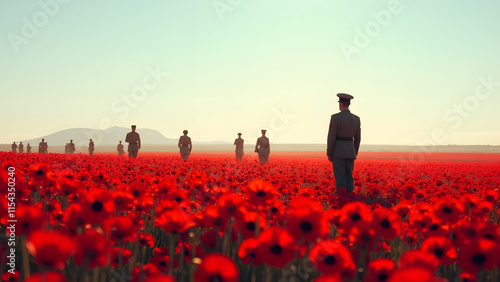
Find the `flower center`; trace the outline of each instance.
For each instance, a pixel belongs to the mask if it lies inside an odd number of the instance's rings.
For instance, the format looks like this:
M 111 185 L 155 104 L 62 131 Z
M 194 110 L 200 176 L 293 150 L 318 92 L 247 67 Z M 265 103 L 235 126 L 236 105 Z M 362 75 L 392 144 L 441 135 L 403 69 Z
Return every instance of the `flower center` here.
M 361 218 L 362 217 L 358 214 L 355 214 L 351 215 L 350 219 L 353 221 L 359 221 Z
M 308 222 L 301 222 L 300 224 L 300 228 L 302 231 L 308 233 L 306 232 L 311 232 L 313 228 L 312 224 Z
M 281 246 L 277 245 L 279 244 L 273 244 L 275 245 L 271 246 L 270 251 L 273 253 L 278 255 L 281 254 L 282 250 Z
M 103 204 L 101 202 L 97 201 L 95 202 L 93 202 L 91 206 L 91 209 L 97 212 L 101 211 L 103 208 Z
M 445 207 L 443 210 L 444 213 L 447 214 L 451 214 L 452 213 L 452 209 L 448 207 Z
M 387 229 L 388 228 L 392 225 L 390 223 L 387 219 L 383 219 L 385 220 L 382 220 L 380 224 L 381 224 L 382 227 Z
M 212 275 L 209 280 L 209 282 L 222 282 L 223 280 L 223 278 L 218 274 L 214 274 L 216 275 Z
M 40 170 L 37 170 L 36 174 L 40 176 L 44 174 L 43 170 L 39 169 Z
M 246 226 L 248 229 L 249 230 L 254 231 L 256 226 L 255 227 L 255 223 L 253 222 L 247 222 Z
M 379 274 L 377 278 L 378 278 L 378 281 L 386 281 L 388 277 L 386 273 L 383 273 Z
M 444 251 L 440 248 L 437 248 L 433 250 L 433 252 L 436 256 L 440 257 L 444 255 Z
M 264 197 L 266 193 L 263 191 L 261 190 L 259 191 L 255 194 L 259 197 Z
M 472 262 L 477 265 L 481 265 L 486 261 L 486 257 L 484 255 L 480 254 L 477 254 L 472 257 Z
M 329 265 L 333 265 L 334 264 L 336 260 L 334 256 L 328 255 L 326 255 L 323 261 L 325 261 L 323 262 Z

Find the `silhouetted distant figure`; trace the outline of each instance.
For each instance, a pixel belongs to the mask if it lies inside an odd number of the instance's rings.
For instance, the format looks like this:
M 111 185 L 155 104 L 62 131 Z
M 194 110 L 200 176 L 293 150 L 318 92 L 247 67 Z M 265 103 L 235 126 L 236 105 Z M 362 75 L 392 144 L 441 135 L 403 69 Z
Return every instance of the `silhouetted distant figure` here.
M 12 148 L 12 152 L 17 153 L 17 150 L 18 146 L 14 141 L 11 147 Z
M 270 145 L 269 139 L 265 136 L 267 130 L 263 129 L 261 130 L 262 136 L 258 138 L 256 143 L 255 150 L 258 154 L 259 160 L 262 163 L 269 163 Z
M 68 147 L 69 154 L 73 154 L 74 153 L 76 149 L 75 148 L 75 143 L 74 145 L 73 140 L 70 140 L 70 144 L 69 142 Z
M 27 153 L 31 153 L 31 150 L 32 148 L 29 142 L 27 145 Z
M 141 144 L 140 135 L 135 131 L 136 129 L 136 125 L 132 125 L 131 127 L 132 131 L 127 134 L 126 137 L 125 142 L 129 142 L 128 148 L 129 158 L 136 158 L 139 150 L 141 148 Z
M 181 158 L 187 162 L 192 149 L 192 145 L 191 138 L 187 136 L 188 132 L 189 131 L 185 130 L 183 132 L 184 135 L 179 138 L 178 146 L 180 149 Z
M 236 145 L 235 153 L 236 157 L 239 161 L 241 161 L 244 154 L 244 149 L 243 151 L 244 145 L 244 139 L 241 138 L 242 133 L 238 133 L 238 138 L 234 140 L 234 145 Z
M 352 192 L 354 189 L 354 184 L 352 174 L 355 160 L 359 150 L 361 136 L 360 129 L 360 118 L 349 111 L 350 100 L 353 99 L 353 96 L 343 93 L 336 94 L 339 98 L 339 108 L 341 112 L 331 116 L 327 142 L 327 155 L 329 160 L 332 161 L 334 174 L 336 183 L 336 189 L 345 188 L 347 192 Z
M 117 146 L 118 155 L 121 156 L 125 155 L 124 154 L 124 144 L 123 146 L 122 141 L 119 141 L 119 144 Z
M 22 143 L 22 141 L 21 141 L 18 147 L 19 151 L 19 153 L 24 153 L 24 145 Z
M 39 153 L 42 154 L 48 153 L 48 145 L 46 141 L 45 143 L 43 138 L 42 140 L 43 141 L 39 143 Z
M 89 149 L 89 156 L 92 157 L 94 152 L 94 141 L 93 143 L 92 139 L 90 139 L 89 146 L 88 151 Z
M 69 154 L 69 143 L 66 143 L 65 148 L 65 154 Z

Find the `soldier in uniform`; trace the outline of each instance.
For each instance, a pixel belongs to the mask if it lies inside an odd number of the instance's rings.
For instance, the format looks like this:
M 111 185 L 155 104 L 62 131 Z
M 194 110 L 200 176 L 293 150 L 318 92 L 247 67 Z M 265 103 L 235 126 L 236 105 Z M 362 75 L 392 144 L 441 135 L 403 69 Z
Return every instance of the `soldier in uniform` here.
M 136 131 L 136 125 L 132 125 L 131 127 L 132 131 L 128 133 L 127 133 L 125 141 L 129 143 L 128 148 L 129 158 L 136 158 L 139 150 L 141 147 L 141 143 L 140 136 Z
M 27 153 L 31 153 L 31 148 L 32 148 L 29 142 L 27 145 Z
M 238 138 L 234 140 L 234 145 L 236 145 L 235 153 L 236 157 L 239 161 L 242 161 L 242 158 L 244 154 L 244 149 L 243 151 L 244 145 L 244 139 L 241 138 L 242 133 L 238 133 Z
M 19 153 L 24 153 L 24 144 L 23 146 L 22 141 L 20 141 L 20 143 L 18 147 L 19 149 Z
M 255 150 L 258 154 L 259 160 L 262 163 L 269 163 L 270 145 L 269 139 L 265 136 L 267 130 L 263 129 L 261 130 L 262 136 L 258 138 L 256 143 Z
M 343 93 L 336 94 L 339 98 L 339 106 L 340 112 L 331 116 L 327 141 L 327 153 L 328 159 L 332 162 L 336 185 L 336 189 L 345 188 L 348 193 L 354 191 L 354 186 L 352 174 L 355 160 L 359 150 L 361 136 L 360 129 L 360 118 L 349 111 L 350 100 L 353 99 L 353 96 Z
M 39 144 L 39 148 L 38 153 L 41 154 L 47 153 L 46 152 L 47 143 L 43 141 L 45 140 L 43 138 L 42 140 Z
M 94 148 L 94 141 L 93 143 L 92 139 L 90 139 L 89 146 L 88 151 L 89 149 L 89 156 L 91 157 L 93 156 Z
M 188 132 L 188 130 L 184 130 L 183 133 L 184 135 L 179 138 L 178 146 L 180 149 L 181 158 L 185 161 L 188 161 L 189 156 L 192 150 L 192 145 L 191 138 L 187 136 Z
M 69 154 L 69 145 L 70 144 L 66 143 L 65 148 L 65 154 Z
M 73 154 L 74 153 L 76 149 L 75 148 L 75 143 L 74 145 L 73 140 L 70 140 L 70 144 L 69 142 L 68 147 L 69 154 Z
M 18 146 L 14 141 L 11 147 L 12 148 L 12 152 L 16 153 L 17 151 Z
M 117 146 L 118 155 L 121 156 L 125 155 L 124 154 L 124 144 L 123 146 L 122 141 L 119 141 L 119 144 Z

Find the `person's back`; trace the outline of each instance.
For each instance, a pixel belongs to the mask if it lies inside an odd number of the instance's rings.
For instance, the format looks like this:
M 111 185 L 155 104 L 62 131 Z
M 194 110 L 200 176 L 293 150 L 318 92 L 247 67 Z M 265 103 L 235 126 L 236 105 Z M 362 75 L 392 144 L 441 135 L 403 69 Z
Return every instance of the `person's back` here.
M 24 146 L 21 141 L 18 147 L 19 149 L 20 154 L 21 153 L 25 152 L 24 151 Z
M 132 125 L 131 127 L 132 131 L 128 133 L 127 133 L 125 141 L 129 143 L 128 147 L 129 157 L 130 158 L 136 158 L 138 154 L 139 149 L 141 149 L 141 143 L 140 136 L 136 131 L 136 125 Z
M 343 110 L 336 114 L 332 115 L 331 121 L 332 125 L 336 127 L 336 140 L 340 142 L 338 142 L 336 142 L 333 150 L 333 156 L 341 158 L 355 158 L 359 150 L 360 138 L 359 134 L 360 124 L 360 118 L 352 113 L 348 110 Z M 345 142 L 341 142 L 342 141 L 347 141 Z
M 27 153 L 31 153 L 31 151 L 32 147 L 31 147 L 30 143 L 28 143 L 27 148 Z
M 178 146 L 180 150 L 181 158 L 186 161 L 188 161 L 189 156 L 192 149 L 192 145 L 191 138 L 187 136 L 188 132 L 189 131 L 185 130 L 183 132 L 184 135 L 180 136 L 178 144 Z
M 18 148 L 17 144 L 14 142 L 11 147 L 12 148 L 12 152 L 15 152 L 13 153 L 17 152 L 17 148 Z

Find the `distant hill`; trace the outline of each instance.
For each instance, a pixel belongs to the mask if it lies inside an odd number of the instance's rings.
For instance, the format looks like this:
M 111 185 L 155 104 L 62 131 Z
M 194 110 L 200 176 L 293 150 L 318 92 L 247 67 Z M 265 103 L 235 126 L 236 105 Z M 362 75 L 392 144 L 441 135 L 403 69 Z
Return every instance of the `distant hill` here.
M 43 137 L 49 146 L 63 146 L 71 141 L 72 139 L 75 144 L 84 146 L 88 145 L 89 139 L 93 139 L 96 145 L 106 146 L 109 145 L 116 145 L 120 141 L 124 142 L 127 133 L 131 131 L 129 128 L 117 127 L 113 127 L 103 130 L 84 128 L 77 128 L 67 129 L 34 139 L 27 140 L 23 140 L 23 144 L 31 143 L 32 145 L 40 142 Z M 156 130 L 142 128 L 139 132 L 141 137 L 142 144 L 177 144 L 178 140 L 169 138 L 166 137 Z

